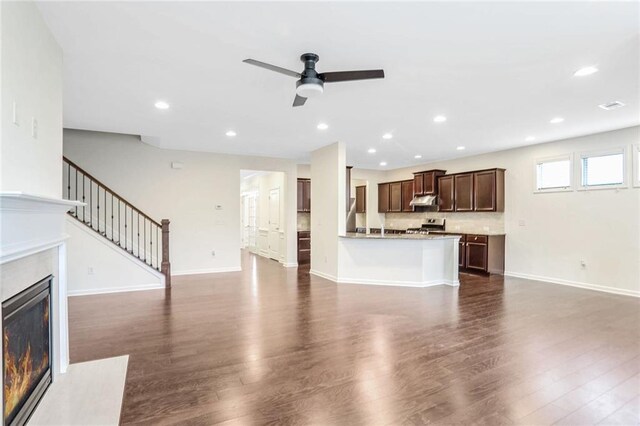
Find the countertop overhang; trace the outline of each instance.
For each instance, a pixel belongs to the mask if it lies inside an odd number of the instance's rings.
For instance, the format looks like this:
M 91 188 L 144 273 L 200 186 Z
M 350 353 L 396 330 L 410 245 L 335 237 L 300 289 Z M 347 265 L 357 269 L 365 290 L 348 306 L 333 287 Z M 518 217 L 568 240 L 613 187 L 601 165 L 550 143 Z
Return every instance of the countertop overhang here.
M 361 239 L 371 239 L 378 240 L 382 239 L 391 240 L 432 240 L 455 239 L 460 239 L 462 235 L 456 234 L 379 234 L 371 233 L 373 234 L 353 233 L 349 232 L 340 238 Z

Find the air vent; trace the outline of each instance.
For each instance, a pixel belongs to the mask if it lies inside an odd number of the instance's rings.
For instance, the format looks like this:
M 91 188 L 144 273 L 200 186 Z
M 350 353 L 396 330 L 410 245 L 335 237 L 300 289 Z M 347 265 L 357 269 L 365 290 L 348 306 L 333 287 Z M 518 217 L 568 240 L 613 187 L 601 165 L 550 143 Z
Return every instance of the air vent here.
M 624 106 L 625 106 L 625 104 L 619 101 L 614 101 L 599 105 L 599 107 L 605 110 L 612 110 L 620 108 Z

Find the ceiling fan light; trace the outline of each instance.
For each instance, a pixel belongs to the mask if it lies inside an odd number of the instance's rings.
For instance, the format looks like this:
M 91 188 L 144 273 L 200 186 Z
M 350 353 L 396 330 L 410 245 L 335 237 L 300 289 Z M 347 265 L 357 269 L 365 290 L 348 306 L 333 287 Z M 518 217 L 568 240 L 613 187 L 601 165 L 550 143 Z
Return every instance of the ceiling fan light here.
M 297 86 L 296 91 L 297 95 L 302 97 L 309 98 L 321 95 L 323 92 L 323 87 L 321 84 L 311 83 L 304 83 Z

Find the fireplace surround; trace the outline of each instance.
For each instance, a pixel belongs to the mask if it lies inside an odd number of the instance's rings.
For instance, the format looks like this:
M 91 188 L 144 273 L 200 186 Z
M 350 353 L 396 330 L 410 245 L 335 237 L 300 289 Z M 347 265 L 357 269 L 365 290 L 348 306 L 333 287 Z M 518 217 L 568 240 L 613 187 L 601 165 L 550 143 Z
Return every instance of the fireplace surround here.
M 3 425 L 20 425 L 25 423 L 33 412 L 52 380 L 51 367 L 52 354 L 51 347 L 52 338 L 51 331 L 51 290 L 52 276 L 50 275 L 2 303 L 3 364 Z

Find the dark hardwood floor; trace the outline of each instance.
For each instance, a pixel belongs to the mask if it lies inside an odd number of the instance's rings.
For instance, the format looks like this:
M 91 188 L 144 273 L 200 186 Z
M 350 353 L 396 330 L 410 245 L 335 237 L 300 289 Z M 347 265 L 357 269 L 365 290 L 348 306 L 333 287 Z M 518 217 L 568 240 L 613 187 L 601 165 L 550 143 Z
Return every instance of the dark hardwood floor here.
M 324 425 L 475 424 L 563 424 L 640 424 L 640 303 L 638 299 L 513 278 L 464 276 L 459 290 L 445 285 L 425 289 L 337 284 L 309 275 L 308 270 L 284 269 L 273 261 L 243 254 L 243 272 L 174 278 L 173 289 L 69 298 L 71 360 L 77 362 L 128 354 L 130 358 L 121 420 L 123 424 L 305 424 Z

